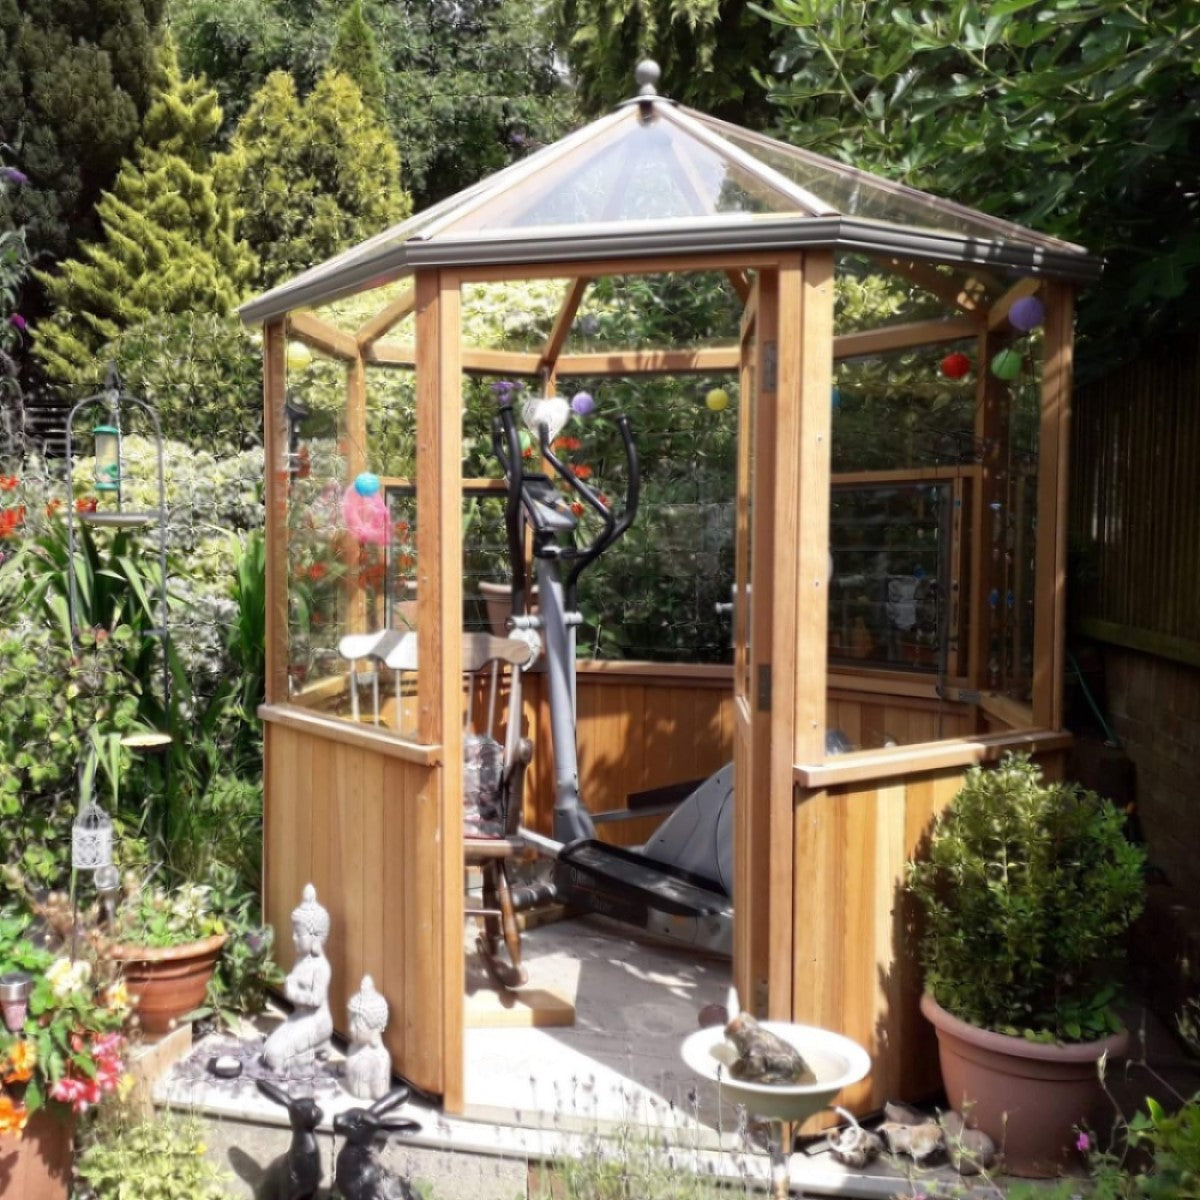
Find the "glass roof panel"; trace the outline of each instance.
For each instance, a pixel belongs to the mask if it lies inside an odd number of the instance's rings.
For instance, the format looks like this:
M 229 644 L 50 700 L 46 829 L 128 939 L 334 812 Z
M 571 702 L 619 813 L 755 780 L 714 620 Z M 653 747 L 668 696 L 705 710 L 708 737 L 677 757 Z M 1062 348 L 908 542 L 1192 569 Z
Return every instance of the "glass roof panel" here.
M 992 241 L 998 238 L 1037 246 L 1078 249 L 1066 243 L 952 202 L 885 179 L 687 109 L 687 115 L 847 216 L 981 237 Z
M 795 213 L 795 201 L 671 123 L 653 109 L 644 115 L 638 106 L 630 106 L 610 128 L 515 184 L 501 195 L 493 195 L 456 219 L 452 217 L 431 235 L 452 237 L 549 226 L 585 226 L 632 221 L 674 220 L 760 213 Z

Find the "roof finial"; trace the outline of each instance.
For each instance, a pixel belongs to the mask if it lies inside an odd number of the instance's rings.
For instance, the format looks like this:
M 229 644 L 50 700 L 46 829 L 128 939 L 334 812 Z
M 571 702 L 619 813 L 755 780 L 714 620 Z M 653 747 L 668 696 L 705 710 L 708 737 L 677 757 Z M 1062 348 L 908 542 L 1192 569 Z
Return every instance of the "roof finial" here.
M 647 98 L 658 95 L 656 86 L 661 78 L 661 70 L 658 64 L 653 59 L 644 59 L 635 67 L 635 82 L 638 86 L 638 97 Z

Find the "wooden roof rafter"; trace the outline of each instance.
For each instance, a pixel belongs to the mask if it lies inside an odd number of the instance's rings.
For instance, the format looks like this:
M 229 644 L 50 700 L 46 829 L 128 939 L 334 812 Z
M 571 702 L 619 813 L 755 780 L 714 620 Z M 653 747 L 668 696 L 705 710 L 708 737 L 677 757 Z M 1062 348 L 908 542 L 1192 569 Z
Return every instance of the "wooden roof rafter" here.
M 931 264 L 892 257 L 884 259 L 872 259 L 887 269 L 902 276 L 937 298 L 949 307 L 982 318 L 987 310 L 990 295 L 1001 290 L 998 281 L 978 270 L 961 283 L 951 274 L 942 273 Z
M 375 316 L 363 324 L 355 333 L 355 338 L 361 351 L 365 351 L 388 332 L 414 311 L 416 299 L 415 287 L 411 284 Z
M 557 364 L 574 320 L 587 288 L 592 281 L 588 276 L 580 275 L 572 280 L 569 284 L 562 304 L 540 355 L 539 370 L 551 376 L 557 374 Z

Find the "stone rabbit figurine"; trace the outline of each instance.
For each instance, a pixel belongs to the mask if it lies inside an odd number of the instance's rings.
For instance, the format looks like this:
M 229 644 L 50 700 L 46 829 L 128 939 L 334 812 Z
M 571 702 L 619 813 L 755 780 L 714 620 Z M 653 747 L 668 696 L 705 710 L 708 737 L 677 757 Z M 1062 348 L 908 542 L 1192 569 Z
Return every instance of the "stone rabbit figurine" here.
M 346 1139 L 337 1157 L 335 1176 L 336 1193 L 344 1200 L 419 1200 L 417 1193 L 406 1180 L 387 1171 L 378 1161 L 373 1146 L 375 1139 L 391 1132 L 411 1132 L 421 1129 L 417 1122 L 403 1118 L 385 1119 L 385 1114 L 403 1104 L 411 1093 L 409 1087 L 403 1086 L 392 1090 L 367 1108 L 357 1107 L 338 1114 L 334 1120 L 334 1132 Z
M 323 1117 L 322 1110 L 311 1097 L 292 1097 L 276 1084 L 268 1080 L 257 1079 L 257 1086 L 262 1095 L 287 1109 L 292 1129 L 292 1140 L 286 1157 L 287 1177 L 278 1200 L 315 1200 L 321 1182 L 322 1172 L 320 1153 L 315 1133 Z

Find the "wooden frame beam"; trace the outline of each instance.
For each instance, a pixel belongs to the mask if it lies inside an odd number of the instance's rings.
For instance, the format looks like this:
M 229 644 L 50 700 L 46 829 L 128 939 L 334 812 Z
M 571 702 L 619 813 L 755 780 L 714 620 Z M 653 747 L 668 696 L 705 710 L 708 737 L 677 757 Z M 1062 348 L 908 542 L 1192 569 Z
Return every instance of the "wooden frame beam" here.
M 981 326 L 979 318 L 960 316 L 900 324 L 845 334 L 832 338 L 834 360 L 838 361 L 863 356 L 951 342 L 977 336 Z
M 359 357 L 359 347 L 354 337 L 337 329 L 308 312 L 297 312 L 288 315 L 288 335 L 330 356 L 346 362 L 355 362 Z
M 288 699 L 288 559 L 287 528 L 290 469 L 287 420 L 285 411 L 286 393 L 286 351 L 287 333 L 284 319 L 266 323 L 263 328 L 264 408 L 266 591 L 266 663 L 265 700 L 268 705 L 283 703 Z
M 541 357 L 537 354 L 516 352 L 481 350 L 462 348 L 459 356 L 462 370 L 468 373 L 529 376 L 536 376 L 540 373 Z M 372 365 L 416 368 L 417 350 L 415 346 L 380 341 L 373 344 L 364 352 L 364 360 Z
M 557 374 L 557 363 L 582 299 L 591 280 L 585 276 L 579 276 L 572 281 L 568 288 L 562 305 L 557 315 L 541 354 L 539 370 L 546 370 L 552 375 Z
M 1035 295 L 1042 287 L 1041 281 L 1035 278 L 1025 278 L 1020 280 L 994 302 L 987 313 L 987 322 L 989 329 L 995 330 L 1006 324 L 1009 311 L 1016 302 L 1025 297 Z
M 613 353 L 603 352 L 563 355 L 558 360 L 555 374 L 568 376 L 589 375 L 614 375 L 731 372 L 738 370 L 739 350 L 733 346 L 675 350 L 651 349 Z
M 1063 670 L 1066 634 L 1067 495 L 1073 356 L 1074 292 L 1069 286 L 1055 281 L 1046 285 L 1046 315 L 1037 480 L 1037 535 L 1035 566 L 1035 611 L 1033 661 L 1033 713 L 1035 725 L 1055 730 L 1063 729 Z
M 981 314 L 987 309 L 989 292 L 999 291 L 999 284 L 990 277 L 978 272 L 961 283 L 952 275 L 942 274 L 932 264 L 893 257 L 874 260 L 887 269 L 905 277 L 922 289 L 935 296 L 948 306 L 969 314 Z
M 415 288 L 411 286 L 406 289 L 374 317 L 367 321 L 356 331 L 355 338 L 361 352 L 365 351 L 413 311 L 416 303 Z

